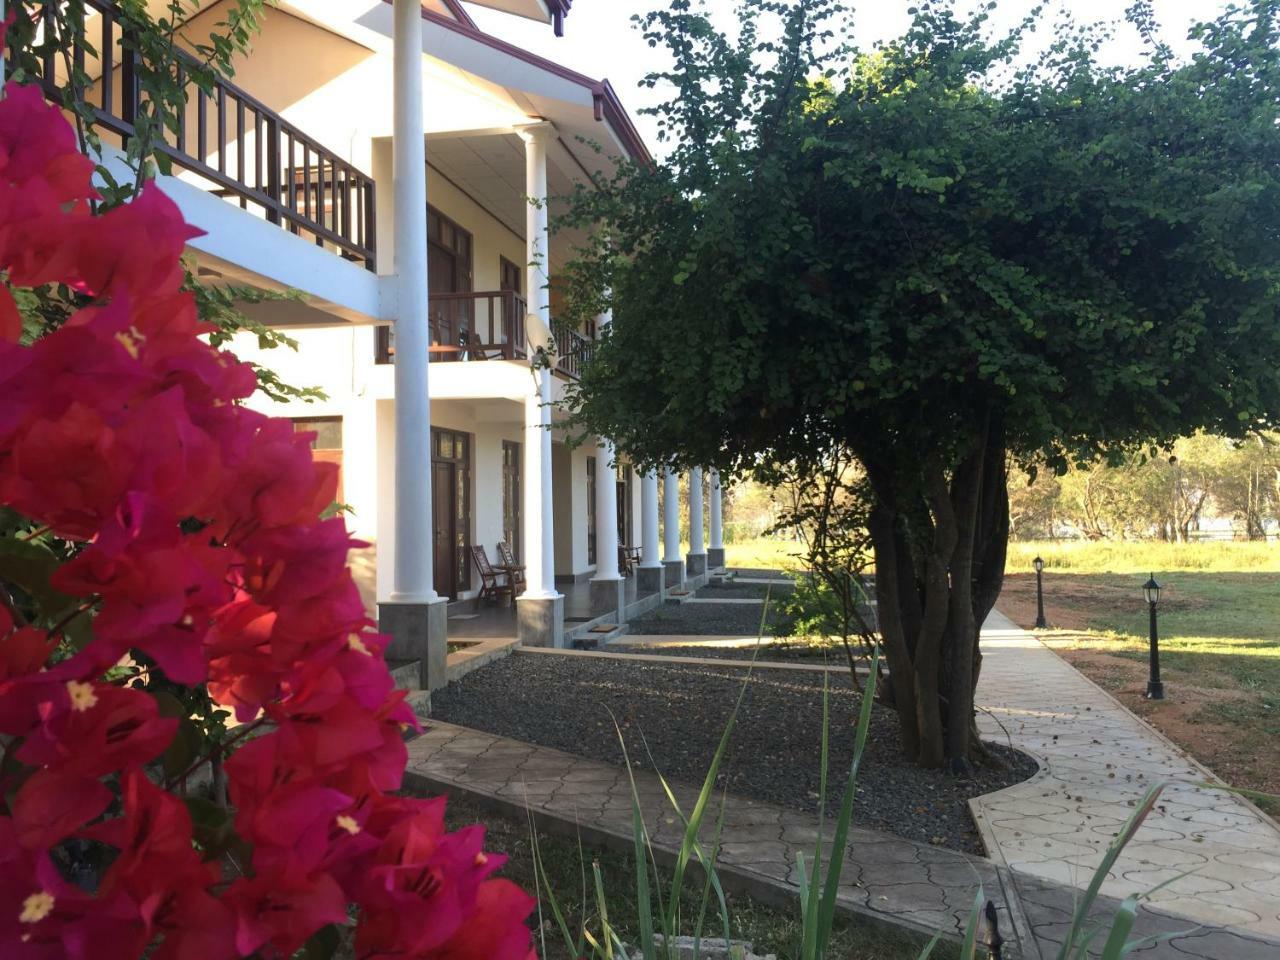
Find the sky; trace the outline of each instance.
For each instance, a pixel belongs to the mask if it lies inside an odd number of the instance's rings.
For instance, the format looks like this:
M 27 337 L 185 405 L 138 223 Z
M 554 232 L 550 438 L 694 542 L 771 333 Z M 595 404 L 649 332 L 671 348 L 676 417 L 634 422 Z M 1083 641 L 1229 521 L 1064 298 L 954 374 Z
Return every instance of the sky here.
M 565 36 L 557 39 L 549 26 L 467 4 L 468 11 L 483 30 L 593 78 L 610 80 L 653 153 L 661 155 L 666 151 L 657 139 L 654 119 L 639 114 L 639 109 L 662 102 L 661 91 L 641 89 L 637 84 L 651 69 L 667 66 L 662 51 L 649 48 L 629 18 L 663 4 L 663 0 L 576 0 L 565 23 Z M 896 36 L 908 25 L 911 0 L 870 0 L 853 4 L 857 12 L 855 41 L 863 48 Z M 1225 5 L 1224 0 L 1154 0 L 1155 12 L 1164 29 L 1162 38 L 1180 54 L 1192 48 L 1186 40 L 1187 27 L 1194 21 L 1213 18 Z M 1045 6 L 1064 9 L 1080 22 L 1114 19 L 1122 14 L 1126 0 L 1053 0 Z M 1110 62 L 1123 63 L 1136 61 L 1140 48 L 1137 34 L 1127 31 L 1120 34 L 1101 54 Z M 1002 0 L 992 21 L 995 25 L 1015 23 L 1035 5 L 1035 0 Z M 714 21 L 732 26 L 735 0 L 706 0 Z M 968 0 L 960 0 L 961 10 L 970 8 Z

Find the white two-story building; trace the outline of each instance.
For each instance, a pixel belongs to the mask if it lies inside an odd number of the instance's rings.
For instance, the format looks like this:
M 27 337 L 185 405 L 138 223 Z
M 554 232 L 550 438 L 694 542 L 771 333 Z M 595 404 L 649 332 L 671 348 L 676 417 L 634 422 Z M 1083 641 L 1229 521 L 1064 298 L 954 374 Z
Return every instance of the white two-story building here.
M 709 566 L 702 507 L 709 493 L 710 566 L 722 565 L 719 483 L 694 470 L 688 499 L 689 555 L 682 559 L 676 477 L 667 475 L 661 525 L 656 475 L 640 476 L 603 438 L 571 444 L 556 405 L 590 356 L 606 315 L 584 330 L 552 332 L 556 279 L 581 237 L 547 230 L 557 198 L 625 157 L 646 163 L 646 148 L 611 86 L 513 46 L 478 29 L 458 0 L 286 0 L 268 10 L 251 54 L 210 94 L 190 85 L 187 114 L 168 144 L 175 171 L 160 184 L 204 234 L 190 244 L 203 281 L 296 292 L 299 299 L 248 304 L 244 311 L 296 339 L 298 351 L 262 351 L 252 337 L 241 337 L 233 349 L 295 385 L 320 387 L 327 400 L 282 404 L 258 396 L 255 405 L 315 433 L 317 455 L 342 464 L 341 493 L 354 534 L 374 545 L 358 563 L 369 603 L 395 641 L 392 656 L 422 660 L 430 684 L 442 682 L 445 636 L 518 635 L 524 643 L 558 645 L 594 620 L 621 621 Z M 130 67 L 110 0 L 86 0 L 100 56 L 87 67 L 99 79 L 91 94 L 104 129 L 127 137 L 132 114 Z M 561 27 L 572 0 L 475 0 L 481 5 Z M 184 25 L 187 40 L 197 43 L 224 16 L 223 3 L 211 1 Z M 480 601 L 487 579 L 480 554 L 493 566 L 499 587 L 523 578 L 515 590 Z M 501 571 L 501 544 L 524 574 Z

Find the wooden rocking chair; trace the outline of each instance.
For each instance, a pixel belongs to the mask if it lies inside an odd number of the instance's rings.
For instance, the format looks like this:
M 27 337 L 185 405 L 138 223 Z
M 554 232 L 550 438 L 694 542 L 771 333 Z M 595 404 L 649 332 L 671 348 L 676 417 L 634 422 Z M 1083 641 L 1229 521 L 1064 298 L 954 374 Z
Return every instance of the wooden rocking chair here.
M 481 579 L 481 587 L 477 597 L 476 609 L 483 599 L 500 599 L 504 594 L 509 595 L 513 606 L 515 595 L 510 576 L 504 571 L 495 570 L 489 561 L 482 545 L 471 545 L 472 558 Z
M 517 564 L 512 550 L 506 542 L 499 542 L 497 546 L 503 570 L 506 572 L 508 580 L 514 590 L 522 591 L 527 587 L 524 565 Z

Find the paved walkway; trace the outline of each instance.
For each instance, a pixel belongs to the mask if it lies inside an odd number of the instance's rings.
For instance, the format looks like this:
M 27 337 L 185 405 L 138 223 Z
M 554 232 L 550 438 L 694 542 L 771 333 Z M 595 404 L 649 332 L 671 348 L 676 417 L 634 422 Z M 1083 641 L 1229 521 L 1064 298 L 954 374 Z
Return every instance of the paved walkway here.
M 1078 895 L 1112 836 L 1152 780 L 1179 778 L 1106 884 L 1096 915 L 1109 918 L 1119 898 L 1193 869 L 1156 896 L 1157 903 L 1141 912 L 1133 935 L 1179 934 L 1136 952 L 1145 960 L 1276 960 L 1280 955 L 1280 831 L 1247 804 L 1221 791 L 1196 787 L 1189 782 L 1210 776 L 1052 652 L 996 614 L 984 634 L 984 668 L 978 699 L 987 736 L 1005 738 L 1040 757 L 1046 768 L 1035 779 L 975 801 L 975 814 L 992 859 L 974 857 L 873 831 L 854 830 L 839 894 L 844 911 L 928 931 L 960 929 L 979 883 L 1000 911 L 1000 930 L 1017 955 L 1033 960 L 1052 960 Z M 462 790 L 518 812 L 531 809 L 544 824 L 581 832 L 588 839 L 631 847 L 630 788 L 625 771 L 614 766 L 448 724 L 436 723 L 411 743 L 407 787 L 421 791 Z M 816 816 L 729 796 L 725 813 L 721 867 L 725 881 L 764 899 L 786 898 L 796 891 L 796 853 L 810 857 L 817 830 Z M 675 850 L 681 832 L 655 776 L 638 770 L 636 780 L 645 817 L 657 849 Z M 686 810 L 696 792 L 692 786 L 673 785 Z
M 1196 785 L 1217 778 L 1033 637 L 994 612 L 984 632 L 984 659 L 977 699 L 984 712 L 979 722 L 987 738 L 1004 740 L 1041 758 L 1045 768 L 1033 779 L 970 802 L 990 856 L 1020 875 L 1085 887 L 1108 844 L 1154 782 L 1172 781 L 1117 863 L 1102 890 L 1119 897 L 1169 882 L 1151 898 L 1154 905 L 1194 920 L 1280 940 L 1280 827 L 1235 794 Z

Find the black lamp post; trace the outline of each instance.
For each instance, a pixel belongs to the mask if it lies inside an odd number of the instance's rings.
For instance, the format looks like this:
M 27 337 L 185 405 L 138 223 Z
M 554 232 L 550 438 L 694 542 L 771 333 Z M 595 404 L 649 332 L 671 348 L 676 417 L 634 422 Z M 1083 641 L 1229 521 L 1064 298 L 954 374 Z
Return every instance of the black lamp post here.
M 1152 574 L 1150 578 L 1143 586 L 1143 592 L 1149 606 L 1149 653 L 1150 669 L 1146 697 L 1155 700 L 1164 699 L 1164 690 L 1160 675 L 1157 622 L 1157 608 L 1161 587 Z
M 1037 600 L 1037 617 L 1035 623 L 1035 628 L 1042 629 L 1047 627 L 1044 611 L 1042 580 L 1042 574 L 1045 564 L 1043 559 L 1039 555 L 1033 560 L 1033 564 L 1036 574 Z

